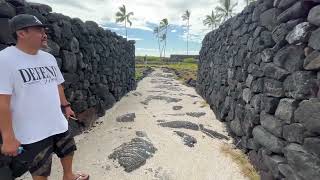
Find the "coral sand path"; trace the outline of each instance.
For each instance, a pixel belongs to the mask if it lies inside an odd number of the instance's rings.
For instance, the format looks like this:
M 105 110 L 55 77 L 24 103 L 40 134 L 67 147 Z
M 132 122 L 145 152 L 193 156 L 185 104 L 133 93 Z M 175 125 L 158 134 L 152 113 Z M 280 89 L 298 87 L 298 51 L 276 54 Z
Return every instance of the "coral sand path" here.
M 74 169 L 90 173 L 92 180 L 107 180 L 111 179 L 126 180 L 220 180 L 239 180 L 246 179 L 241 173 L 239 167 L 226 155 L 222 153 L 220 148 L 226 143 L 232 143 L 227 134 L 224 124 L 218 121 L 209 107 L 205 104 L 203 99 L 196 93 L 194 89 L 186 86 L 174 79 L 174 75 L 162 69 L 157 69 L 139 83 L 137 89 L 123 98 L 111 109 L 107 111 L 106 115 L 98 120 L 96 127 L 86 133 L 76 137 L 78 149 L 75 155 Z M 57 158 L 54 158 L 51 180 L 61 180 L 62 169 Z M 31 179 L 28 174 L 22 179 Z

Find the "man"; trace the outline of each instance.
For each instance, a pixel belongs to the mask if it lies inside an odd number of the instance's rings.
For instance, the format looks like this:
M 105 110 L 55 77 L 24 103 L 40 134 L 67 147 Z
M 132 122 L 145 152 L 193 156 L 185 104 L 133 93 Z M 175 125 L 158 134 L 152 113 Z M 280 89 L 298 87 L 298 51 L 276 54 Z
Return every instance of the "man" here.
M 55 60 L 54 56 L 41 50 L 42 47 L 47 46 L 47 36 L 45 30 L 45 26 L 34 16 L 26 14 L 21 14 L 14 17 L 10 20 L 10 25 L 17 42 L 16 46 L 8 47 L 0 52 L 0 132 L 2 136 L 3 143 L 1 149 L 3 155 L 12 157 L 12 162 L 22 162 L 28 169 L 32 176 L 33 180 L 46 180 L 51 173 L 52 154 L 56 153 L 60 160 L 63 167 L 63 180 L 83 180 L 89 179 L 89 176 L 81 173 L 73 173 L 72 168 L 73 154 L 76 149 L 75 143 L 68 130 L 68 124 L 67 120 L 63 114 L 61 108 L 62 107 L 68 119 L 74 114 L 64 94 L 63 88 L 61 84 L 64 80 Z M 20 146 L 24 148 L 23 154 L 18 154 L 18 149 Z

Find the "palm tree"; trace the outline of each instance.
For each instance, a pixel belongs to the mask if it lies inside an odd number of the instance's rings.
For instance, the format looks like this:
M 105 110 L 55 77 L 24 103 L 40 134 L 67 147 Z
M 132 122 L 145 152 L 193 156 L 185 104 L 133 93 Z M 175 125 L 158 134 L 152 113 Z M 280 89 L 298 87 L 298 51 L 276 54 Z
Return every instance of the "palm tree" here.
M 188 54 L 188 45 L 189 31 L 190 26 L 189 22 L 191 13 L 189 10 L 186 10 L 184 14 L 182 16 L 183 21 L 187 21 L 187 56 Z
M 218 15 L 214 14 L 214 13 L 213 9 L 211 15 L 206 15 L 206 17 L 203 21 L 203 23 L 206 27 L 207 26 L 211 27 L 212 30 L 217 27 L 218 23 L 219 24 L 221 17 L 221 15 Z
M 237 3 L 233 3 L 232 4 L 233 0 L 220 0 L 219 2 L 220 4 L 217 8 L 216 6 L 216 11 L 223 17 L 223 21 L 224 21 L 229 18 L 233 16 L 231 15 L 234 15 L 233 11 L 234 11 L 235 6 L 237 6 Z
M 161 20 L 160 25 L 160 30 L 163 31 L 164 31 L 162 36 L 161 37 L 162 40 L 164 40 L 164 56 L 165 58 L 167 39 L 167 33 L 169 25 L 168 20 L 169 19 L 165 18 Z
M 125 5 L 123 5 L 119 7 L 119 11 L 116 14 L 116 20 L 117 24 L 119 22 L 124 22 L 125 24 L 126 38 L 128 38 L 127 35 L 127 21 L 131 27 L 132 23 L 129 18 L 131 18 L 129 17 L 135 14 L 132 12 L 127 13 L 126 10 L 126 9 Z
M 161 59 L 162 53 L 160 39 L 161 34 L 160 27 L 158 26 L 156 26 L 153 31 L 153 32 L 156 37 L 158 42 L 158 46 L 160 55 L 160 59 Z

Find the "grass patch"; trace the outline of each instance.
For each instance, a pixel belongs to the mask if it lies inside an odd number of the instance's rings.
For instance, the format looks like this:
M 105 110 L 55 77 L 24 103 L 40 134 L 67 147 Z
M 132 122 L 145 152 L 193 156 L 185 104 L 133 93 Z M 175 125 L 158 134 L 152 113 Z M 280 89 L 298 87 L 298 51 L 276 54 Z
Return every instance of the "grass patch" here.
M 202 105 L 199 107 L 203 108 L 204 107 L 208 107 L 210 105 L 205 101 L 201 101 L 200 105 Z
M 185 63 L 196 63 L 196 60 L 193 58 L 186 58 L 182 61 Z
M 260 180 L 260 177 L 258 173 L 249 161 L 246 155 L 238 149 L 234 148 L 234 146 L 232 145 L 227 144 L 223 144 L 221 148 L 221 151 L 225 154 L 232 158 L 232 160 L 236 162 L 239 166 L 243 175 L 251 180 Z
M 178 78 L 178 80 L 185 81 L 190 79 L 191 78 L 195 80 L 197 79 L 197 75 L 198 65 L 197 63 L 188 63 L 184 62 L 172 64 L 164 64 L 166 63 L 156 64 L 158 63 L 153 64 L 148 62 L 148 64 L 136 64 L 136 69 L 141 68 L 147 67 L 162 68 L 167 68 L 174 69 L 179 72 L 180 76 L 180 78 Z

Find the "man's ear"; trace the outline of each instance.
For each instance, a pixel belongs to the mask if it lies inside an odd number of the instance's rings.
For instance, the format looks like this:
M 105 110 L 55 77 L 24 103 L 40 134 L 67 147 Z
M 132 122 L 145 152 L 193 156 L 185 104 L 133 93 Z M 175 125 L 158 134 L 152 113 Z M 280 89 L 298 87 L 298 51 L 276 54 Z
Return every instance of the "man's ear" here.
M 24 38 L 26 34 L 25 30 L 19 30 L 15 33 L 17 34 L 17 38 Z

